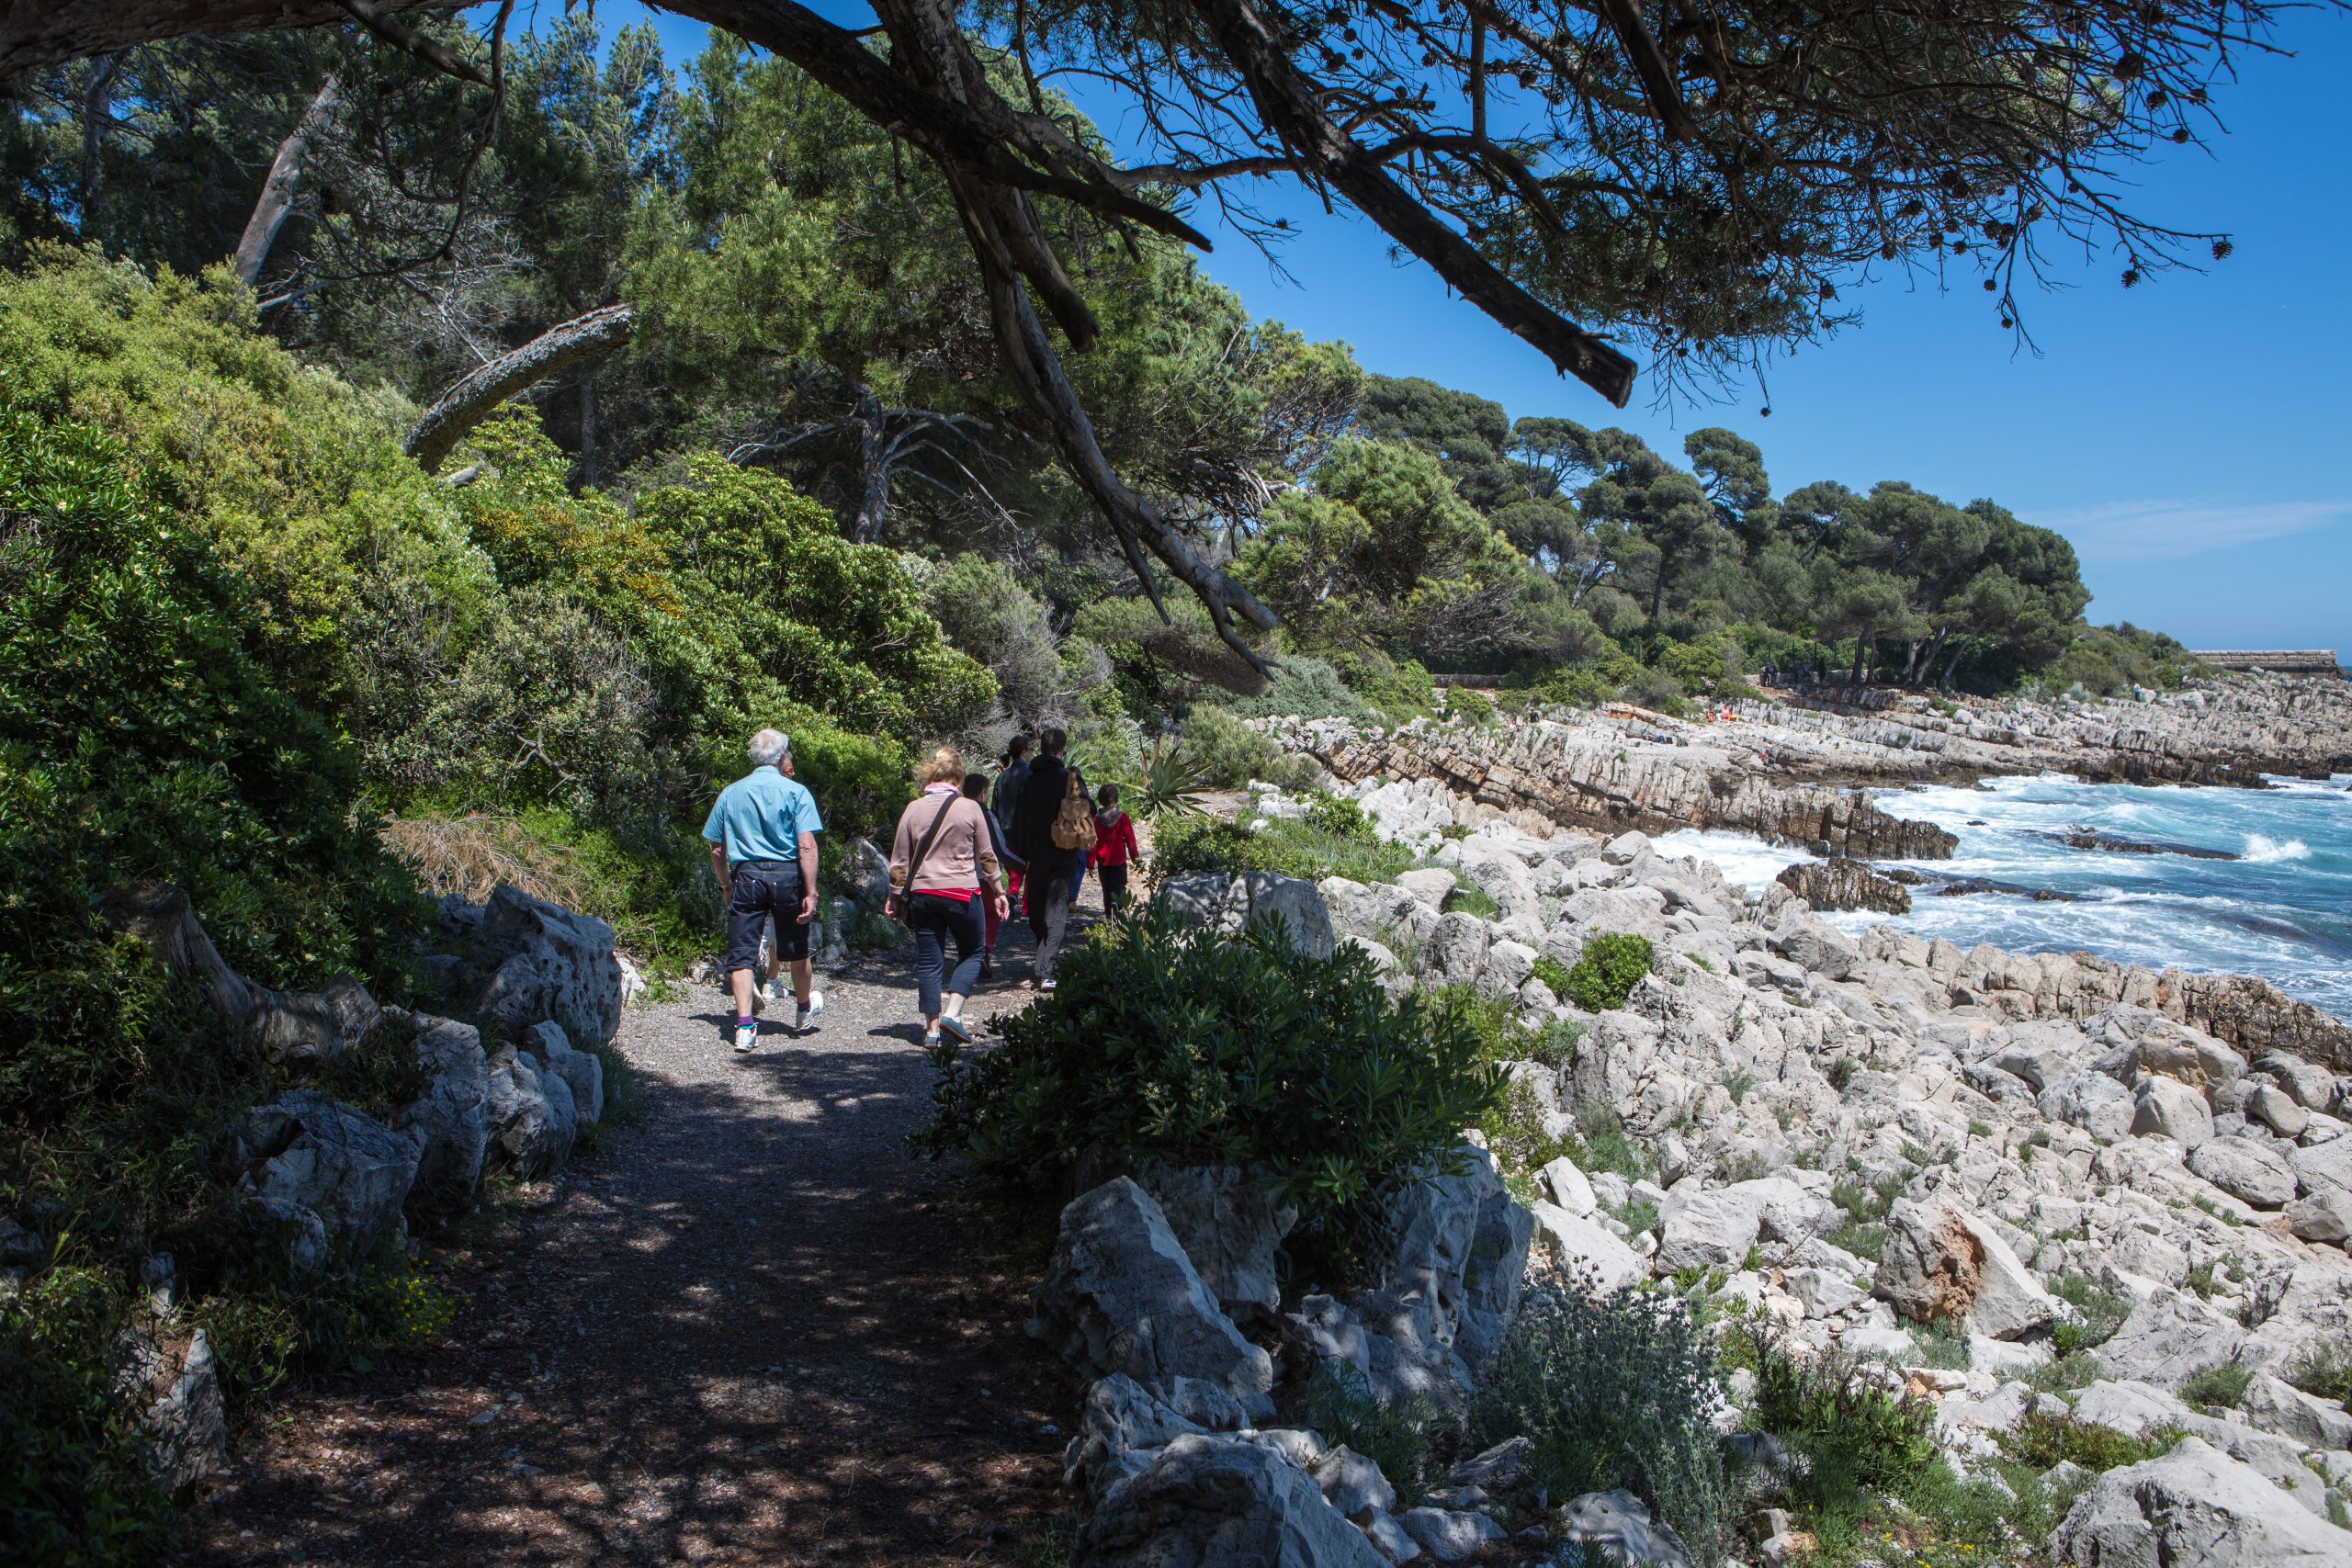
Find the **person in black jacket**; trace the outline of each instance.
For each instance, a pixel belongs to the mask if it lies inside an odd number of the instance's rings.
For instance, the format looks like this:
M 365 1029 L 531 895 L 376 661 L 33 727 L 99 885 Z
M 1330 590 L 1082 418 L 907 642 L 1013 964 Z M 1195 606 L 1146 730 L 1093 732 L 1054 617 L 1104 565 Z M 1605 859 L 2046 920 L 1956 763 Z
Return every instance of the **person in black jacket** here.
M 1053 969 L 1064 937 L 1084 851 L 1060 847 L 1053 841 L 1051 828 L 1063 802 L 1069 777 L 1078 777 L 1080 795 L 1088 794 L 1082 776 L 1064 761 L 1067 737 L 1058 727 L 1046 727 L 1037 737 L 1037 753 L 1021 787 L 1009 834 L 1012 852 L 1025 861 L 1024 897 L 1029 925 L 1036 942 L 1031 975 L 1037 990 L 1054 990 Z
M 1009 826 L 1016 819 L 1021 793 L 1031 771 L 1032 737 L 1019 733 L 1009 742 L 1002 766 L 989 794 L 988 804 L 999 824 Z M 1016 863 L 1009 872 L 1009 884 L 1012 914 L 1024 914 L 1023 886 L 1026 866 Z

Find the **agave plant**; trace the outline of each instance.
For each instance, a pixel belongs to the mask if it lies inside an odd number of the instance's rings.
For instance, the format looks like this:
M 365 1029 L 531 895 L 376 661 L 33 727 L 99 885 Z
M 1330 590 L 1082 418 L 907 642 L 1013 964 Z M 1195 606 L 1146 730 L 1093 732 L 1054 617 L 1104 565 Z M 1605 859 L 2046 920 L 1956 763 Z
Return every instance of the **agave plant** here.
M 1155 750 L 1147 765 L 1136 805 L 1138 814 L 1148 818 L 1200 815 L 1205 810 L 1202 798 L 1207 780 L 1203 768 L 1179 746 L 1164 744 Z

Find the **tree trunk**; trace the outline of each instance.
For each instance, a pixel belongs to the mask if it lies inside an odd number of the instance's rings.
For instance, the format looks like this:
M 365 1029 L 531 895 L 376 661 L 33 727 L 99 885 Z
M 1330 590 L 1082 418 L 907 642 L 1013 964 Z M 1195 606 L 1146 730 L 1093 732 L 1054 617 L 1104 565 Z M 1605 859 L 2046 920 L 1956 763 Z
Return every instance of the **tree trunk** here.
M 102 159 L 105 124 L 110 119 L 114 84 L 120 73 L 121 55 L 109 54 L 94 61 L 82 106 L 83 134 L 80 205 L 85 218 L 92 211 L 100 195 L 104 174 Z
M 248 289 L 254 287 L 270 250 L 291 208 L 313 141 L 331 117 L 340 96 L 339 73 L 331 73 L 280 146 L 232 259 L 232 269 Z
M 1950 660 L 1946 663 L 1939 685 L 1940 691 L 1949 695 L 1958 665 L 1972 643 L 1972 638 L 1963 636 L 1954 643 Z
M 507 398 L 583 359 L 606 351 L 627 341 L 634 329 L 635 310 L 625 304 L 602 308 L 551 329 L 527 344 L 473 371 L 435 399 L 405 440 L 405 450 L 429 473 L 435 472 L 459 440 Z
M 877 543 L 887 518 L 890 488 L 890 460 L 888 435 L 888 414 L 870 388 L 861 383 L 857 388 L 857 399 L 854 416 L 858 434 L 860 491 L 854 526 L 854 539 L 862 544 Z
M 579 464 L 582 484 L 585 487 L 596 487 L 600 482 L 597 412 L 593 375 L 583 375 L 578 384 L 580 402 L 579 423 Z

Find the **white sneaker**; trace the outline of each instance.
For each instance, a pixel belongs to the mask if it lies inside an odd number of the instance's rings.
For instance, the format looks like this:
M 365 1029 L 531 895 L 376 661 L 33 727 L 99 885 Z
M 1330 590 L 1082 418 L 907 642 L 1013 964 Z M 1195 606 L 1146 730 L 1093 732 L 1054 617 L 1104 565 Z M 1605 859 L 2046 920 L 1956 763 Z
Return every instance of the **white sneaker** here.
M 755 1021 L 738 1023 L 734 1032 L 734 1050 L 739 1054 L 750 1054 L 756 1048 L 758 1040 L 758 1028 Z
M 797 1010 L 796 1029 L 806 1030 L 815 1028 L 824 1010 L 825 1000 L 822 992 L 812 989 L 808 1002 Z

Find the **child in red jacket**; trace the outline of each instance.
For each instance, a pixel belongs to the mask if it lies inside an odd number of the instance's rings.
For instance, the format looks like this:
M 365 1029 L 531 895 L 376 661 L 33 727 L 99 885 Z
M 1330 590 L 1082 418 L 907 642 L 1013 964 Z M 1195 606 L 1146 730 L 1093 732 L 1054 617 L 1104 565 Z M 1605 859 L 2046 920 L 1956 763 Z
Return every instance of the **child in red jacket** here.
M 1116 916 L 1125 901 L 1131 863 L 1140 857 L 1133 819 L 1117 806 L 1120 791 L 1116 784 L 1104 784 L 1097 793 L 1101 805 L 1094 817 L 1098 840 L 1091 858 L 1101 879 L 1106 913 Z

